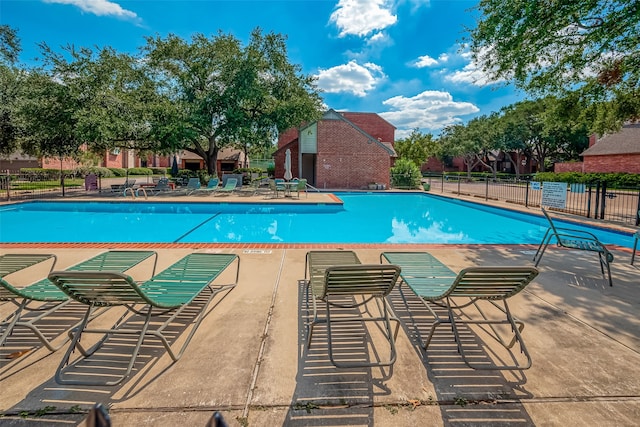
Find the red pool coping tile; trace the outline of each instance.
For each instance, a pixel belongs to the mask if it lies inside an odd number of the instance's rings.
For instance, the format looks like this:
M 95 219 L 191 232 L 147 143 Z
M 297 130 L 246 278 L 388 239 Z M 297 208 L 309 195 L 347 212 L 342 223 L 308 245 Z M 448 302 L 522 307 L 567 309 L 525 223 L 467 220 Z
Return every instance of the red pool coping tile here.
M 84 242 L 80 243 L 66 242 L 54 242 L 50 243 L 0 243 L 0 249 L 80 249 L 84 248 L 105 249 L 121 249 L 125 248 L 134 249 L 334 249 L 338 248 L 347 249 L 401 249 L 405 250 L 414 249 L 467 249 L 489 247 L 529 249 L 537 245 L 515 244 L 495 244 L 491 245 L 481 244 L 429 244 L 407 243 L 398 244 L 382 243 L 286 243 L 279 244 L 263 243 L 132 243 L 114 242 L 98 243 Z

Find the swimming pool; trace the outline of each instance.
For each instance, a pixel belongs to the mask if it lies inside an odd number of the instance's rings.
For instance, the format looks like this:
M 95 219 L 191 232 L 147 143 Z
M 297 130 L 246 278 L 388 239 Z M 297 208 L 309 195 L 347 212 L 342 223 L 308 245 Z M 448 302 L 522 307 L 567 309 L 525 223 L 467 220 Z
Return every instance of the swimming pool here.
M 539 244 L 547 225 L 543 217 L 420 193 L 404 194 L 335 193 L 345 204 L 273 204 L 259 203 L 139 202 L 112 201 L 104 202 L 64 202 L 46 201 L 28 202 L 0 207 L 0 243 L 71 242 L 104 243 L 108 242 L 137 243 L 391 243 L 464 244 Z M 631 236 L 602 229 L 584 228 L 597 234 L 604 243 L 632 247 Z

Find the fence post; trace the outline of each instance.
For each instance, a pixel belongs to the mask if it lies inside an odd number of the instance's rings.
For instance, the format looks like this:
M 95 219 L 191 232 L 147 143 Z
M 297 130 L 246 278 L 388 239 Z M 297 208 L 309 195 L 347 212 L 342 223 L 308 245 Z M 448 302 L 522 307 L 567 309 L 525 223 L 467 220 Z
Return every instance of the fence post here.
M 460 185 L 461 179 L 460 175 L 457 175 L 458 183 L 457 182 L 458 186 L 458 189 L 457 194 L 460 195 Z
M 528 207 L 529 189 L 530 185 L 530 181 L 526 181 L 525 199 L 525 207 L 529 208 Z
M 604 219 L 605 218 L 606 208 L 606 194 L 607 184 L 605 180 L 602 184 L 601 198 L 601 202 L 600 209 L 601 207 L 600 214 L 600 219 Z
M 485 174 L 485 201 L 489 200 L 488 199 L 489 185 L 489 175 L 487 174 Z
M 592 189 L 592 182 L 589 182 L 588 190 L 587 207 L 587 213 L 586 217 L 589 218 L 590 218 L 591 209 Z
M 636 226 L 640 226 L 640 192 L 638 192 L 638 199 L 636 216 L 635 223 Z
M 6 180 L 4 179 L 6 183 L 7 198 L 7 202 L 11 200 L 10 195 L 11 180 L 11 176 L 8 170 L 7 169 Z
M 597 180 L 596 187 L 596 197 L 594 213 L 594 219 L 598 219 L 599 217 L 600 203 L 600 186 L 601 182 Z

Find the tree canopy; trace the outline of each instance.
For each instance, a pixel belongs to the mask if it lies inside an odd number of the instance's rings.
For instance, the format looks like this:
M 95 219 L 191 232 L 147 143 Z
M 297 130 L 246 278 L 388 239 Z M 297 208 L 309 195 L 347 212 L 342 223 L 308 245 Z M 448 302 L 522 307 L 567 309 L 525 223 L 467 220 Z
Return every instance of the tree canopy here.
M 2 108 L 3 152 L 10 152 L 19 141 L 22 151 L 36 155 L 74 155 L 83 143 L 96 152 L 118 147 L 167 154 L 185 150 L 198 154 L 205 160 L 208 173 L 216 174 L 217 154 L 226 145 L 247 150 L 272 145 L 278 132 L 318 118 L 323 104 L 313 77 L 302 74 L 298 65 L 291 64 L 287 57 L 285 37 L 275 33 L 263 34 L 259 28 L 253 31 L 245 47 L 235 36 L 219 33 L 211 38 L 198 33 L 188 42 L 174 35 L 150 37 L 138 55 L 122 54 L 109 47 L 89 49 L 67 46 L 56 52 L 45 43 L 39 44 L 44 57 L 41 66 L 25 71 L 13 66 L 20 45 L 15 32 L 7 27 L 0 27 L 0 73 L 3 97 L 12 88 L 11 96 Z
M 587 111 L 593 122 L 593 128 L 601 132 L 617 128 L 624 120 L 640 117 L 640 9 L 636 1 L 618 0 L 603 1 L 547 0 L 481 0 L 476 8 L 482 13 L 477 26 L 470 30 L 470 45 L 474 58 L 493 79 L 512 81 L 518 86 L 537 96 L 552 95 L 562 98 L 571 92 L 578 94 L 579 101 L 592 109 Z

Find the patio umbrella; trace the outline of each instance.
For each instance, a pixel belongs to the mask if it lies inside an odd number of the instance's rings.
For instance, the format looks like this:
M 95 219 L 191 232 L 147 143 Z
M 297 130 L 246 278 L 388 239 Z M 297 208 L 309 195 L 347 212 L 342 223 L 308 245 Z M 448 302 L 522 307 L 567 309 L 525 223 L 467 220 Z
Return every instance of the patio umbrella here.
M 171 174 L 173 177 L 177 176 L 178 172 L 178 169 L 177 158 L 174 154 L 171 170 Z
M 288 181 L 292 179 L 291 164 L 291 153 L 290 149 L 287 149 L 285 153 L 285 168 L 284 179 Z

